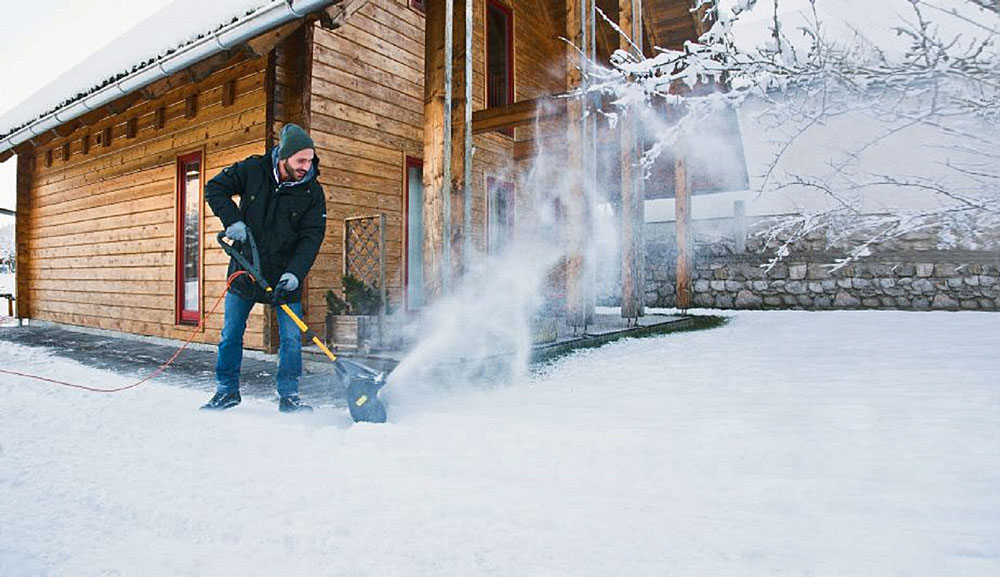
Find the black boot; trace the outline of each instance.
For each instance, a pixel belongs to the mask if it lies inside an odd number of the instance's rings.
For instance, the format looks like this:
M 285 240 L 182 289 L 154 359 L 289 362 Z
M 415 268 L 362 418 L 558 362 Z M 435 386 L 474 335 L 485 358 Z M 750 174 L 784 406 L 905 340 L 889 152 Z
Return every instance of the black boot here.
M 201 409 L 208 410 L 215 410 L 220 411 L 234 407 L 241 403 L 241 396 L 239 391 L 226 393 L 218 392 L 212 397 L 209 402 L 202 406 Z
M 281 397 L 279 403 L 279 412 L 312 412 L 313 410 L 311 406 L 302 403 L 297 395 L 288 395 L 290 396 Z

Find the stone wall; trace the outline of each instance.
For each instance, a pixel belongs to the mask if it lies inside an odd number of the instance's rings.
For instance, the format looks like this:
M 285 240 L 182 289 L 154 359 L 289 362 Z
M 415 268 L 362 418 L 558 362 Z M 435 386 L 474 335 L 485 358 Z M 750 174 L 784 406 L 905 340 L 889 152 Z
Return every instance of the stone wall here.
M 832 265 L 845 254 L 825 247 L 825 240 L 816 236 L 794 246 L 788 256 L 769 268 L 774 248 L 766 245 L 751 233 L 740 242 L 734 236 L 735 230 L 747 230 L 722 220 L 696 223 L 694 229 L 694 269 L 692 273 L 692 305 L 697 308 L 743 308 L 828 310 L 833 309 L 968 310 L 1000 311 L 1000 250 L 939 250 L 930 232 L 898 240 L 867 257 L 834 271 Z M 676 304 L 675 281 L 676 248 L 672 223 L 647 227 L 647 267 L 646 292 L 647 306 L 673 308 Z

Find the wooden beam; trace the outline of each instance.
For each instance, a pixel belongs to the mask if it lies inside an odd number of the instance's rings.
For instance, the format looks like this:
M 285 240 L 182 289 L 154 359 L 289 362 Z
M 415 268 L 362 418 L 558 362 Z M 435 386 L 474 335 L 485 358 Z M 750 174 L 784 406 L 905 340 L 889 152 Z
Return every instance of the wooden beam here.
M 587 220 L 588 210 L 585 183 L 587 129 L 585 101 L 583 97 L 570 98 L 567 107 L 566 176 L 570 199 L 566 206 L 567 216 L 566 279 L 566 324 L 584 330 L 591 319 L 593 308 L 588 297 L 589 289 L 586 285 L 586 268 Z M 582 69 L 585 65 L 580 50 L 587 51 L 590 42 L 585 42 L 585 29 L 588 23 L 588 17 L 577 0 L 566 0 L 566 53 L 566 91 L 571 92 L 582 86 Z
M 314 26 L 308 26 L 303 31 L 301 45 L 303 52 L 302 56 L 303 60 L 303 73 L 301 81 L 300 92 L 301 100 L 300 102 L 301 126 L 307 130 L 311 130 L 312 122 L 312 117 L 311 113 L 312 107 L 312 95 L 311 80 L 313 76 L 314 61 L 315 57 L 314 42 Z
M 663 39 L 657 35 L 657 30 L 654 24 L 655 21 L 651 12 L 653 2 L 642 2 L 641 19 L 644 38 L 650 48 L 660 46 Z
M 9 149 L 0 153 L 0 163 L 5 162 L 12 157 L 15 153 L 14 149 Z
M 143 95 L 137 91 L 129 94 L 124 95 L 117 99 L 105 105 L 106 110 L 112 114 L 110 115 L 118 115 L 126 110 L 136 103 L 144 99 Z
M 678 250 L 676 268 L 676 307 L 682 309 L 691 308 L 691 276 L 690 259 L 691 255 L 690 228 L 690 204 L 689 183 L 682 145 L 678 145 L 675 149 L 676 153 L 675 168 L 675 224 L 676 242 Z
M 58 137 L 66 137 L 70 135 L 77 129 L 81 126 L 81 125 L 78 119 L 76 119 L 63 124 L 56 127 L 53 130 Z
M 23 271 L 27 271 L 33 264 L 34 253 L 31 249 L 31 237 L 27 232 L 33 230 L 30 192 L 35 170 L 35 151 L 30 149 L 20 149 L 17 156 L 16 181 L 16 201 L 15 246 L 17 266 Z M 28 318 L 32 316 L 32 286 L 30 282 L 31 274 L 15 274 L 17 299 L 17 318 Z
M 644 292 L 645 279 L 644 238 L 644 183 L 641 175 L 640 158 L 641 149 L 639 136 L 641 124 L 637 118 L 641 108 L 634 107 L 625 111 L 620 120 L 621 214 L 622 235 L 621 246 L 622 299 L 621 316 L 627 319 L 637 319 L 644 314 L 645 297 Z M 619 0 L 619 27 L 629 38 L 621 37 L 618 48 L 628 52 L 633 51 L 629 39 L 641 50 L 642 44 L 641 13 L 636 9 L 635 0 Z
M 185 108 L 184 117 L 187 119 L 192 119 L 196 117 L 198 112 L 198 94 L 194 93 L 187 96 L 185 100 Z
M 322 27 L 328 30 L 334 30 L 340 27 L 346 19 L 366 5 L 369 0 L 341 0 L 319 12 L 317 17 Z
M 445 66 L 450 64 L 445 61 L 445 5 L 442 0 L 427 3 L 425 18 L 424 132 L 423 172 L 424 192 L 424 291 L 428 303 L 435 300 L 443 294 L 444 272 L 443 255 L 446 230 L 444 211 L 446 189 L 445 168 L 451 161 L 445 153 L 445 139 L 452 136 L 446 133 L 445 76 Z
M 306 21 L 305 19 L 296 19 L 253 38 L 247 41 L 246 45 L 253 54 L 259 57 L 265 56 L 279 44 L 294 33 L 297 29 L 304 25 Z
M 565 118 L 567 109 L 567 99 L 546 97 L 536 99 L 521 101 L 509 105 L 473 111 L 473 134 L 482 134 L 505 128 L 533 125 L 536 121 L 560 118 Z
M 473 105 L 466 98 L 466 81 L 472 81 L 466 77 L 466 58 L 470 56 L 466 52 L 466 0 L 454 0 L 452 47 L 452 116 L 450 188 L 451 202 L 450 250 L 452 266 L 450 273 L 453 279 L 458 279 L 463 273 L 466 263 L 465 249 L 472 246 L 465 243 L 466 236 L 471 234 L 471 230 L 466 230 L 465 225 L 468 216 L 471 225 L 471 212 L 467 215 L 466 198 L 466 162 L 471 160 L 471 151 L 466 150 L 466 130 L 470 128 L 466 124 L 466 110 Z
M 231 106 L 235 100 L 235 80 L 229 80 L 222 85 L 221 96 L 221 106 L 226 107 Z

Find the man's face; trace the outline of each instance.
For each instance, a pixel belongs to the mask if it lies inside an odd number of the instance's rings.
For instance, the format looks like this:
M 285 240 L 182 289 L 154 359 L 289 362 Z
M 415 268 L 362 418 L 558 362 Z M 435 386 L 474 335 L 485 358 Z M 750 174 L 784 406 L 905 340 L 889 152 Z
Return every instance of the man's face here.
M 288 158 L 284 160 L 284 170 L 290 179 L 297 181 L 302 180 L 309 171 L 312 165 L 314 159 L 315 153 L 313 149 L 308 148 L 299 151 Z

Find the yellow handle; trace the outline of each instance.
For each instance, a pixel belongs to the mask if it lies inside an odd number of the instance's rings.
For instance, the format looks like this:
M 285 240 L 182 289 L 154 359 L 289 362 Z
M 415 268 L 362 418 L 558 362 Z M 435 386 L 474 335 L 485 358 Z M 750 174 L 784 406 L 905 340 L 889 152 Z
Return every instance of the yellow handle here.
M 295 323 L 302 333 L 309 333 L 309 328 L 292 310 L 287 304 L 284 303 L 279 306 Z M 321 351 L 325 353 L 331 361 L 336 361 L 336 357 L 317 336 L 313 335 L 311 341 L 319 347 Z M 267 292 L 272 292 L 272 288 L 267 288 Z

